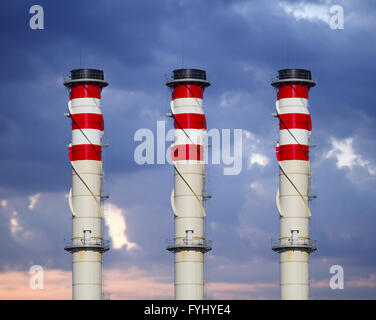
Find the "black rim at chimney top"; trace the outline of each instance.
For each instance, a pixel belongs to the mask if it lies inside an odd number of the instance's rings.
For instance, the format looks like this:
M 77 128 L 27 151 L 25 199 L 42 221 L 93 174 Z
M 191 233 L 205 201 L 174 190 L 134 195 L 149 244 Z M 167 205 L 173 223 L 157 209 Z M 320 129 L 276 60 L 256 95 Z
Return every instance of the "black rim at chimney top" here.
M 104 74 L 102 70 L 94 69 L 73 69 L 75 70 L 71 70 L 71 80 L 87 79 L 100 80 L 104 81 Z
M 278 71 L 278 80 L 293 79 L 312 80 L 311 71 L 304 69 L 282 69 Z
M 183 69 L 177 69 L 173 70 L 173 77 L 169 80 L 166 83 L 167 86 L 171 88 L 184 84 L 190 84 L 188 83 L 194 84 L 203 88 L 205 88 L 211 85 L 209 81 L 206 80 L 206 71 L 199 69 L 185 69 L 181 68 Z
M 96 69 L 74 69 L 69 72 L 71 73 L 69 79 L 65 79 L 64 84 L 64 86 L 70 88 L 77 85 L 84 83 L 91 83 L 102 88 L 107 86 L 108 82 L 104 80 L 104 74 L 102 70 Z
M 185 79 L 193 79 L 206 80 L 206 71 L 198 69 L 177 69 L 173 71 L 173 78 L 174 80 Z

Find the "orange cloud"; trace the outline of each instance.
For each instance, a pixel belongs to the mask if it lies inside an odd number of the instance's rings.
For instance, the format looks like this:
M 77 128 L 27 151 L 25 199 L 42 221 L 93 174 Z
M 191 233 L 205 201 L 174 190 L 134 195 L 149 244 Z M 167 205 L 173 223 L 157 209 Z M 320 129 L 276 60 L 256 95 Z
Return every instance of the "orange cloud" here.
M 147 271 L 136 268 L 130 268 L 126 269 L 105 269 L 104 274 L 104 287 L 105 296 L 113 300 L 120 299 L 173 299 L 174 292 L 172 276 L 162 276 L 148 273 Z M 58 299 L 67 300 L 71 299 L 71 271 L 55 269 L 44 270 L 44 290 L 33 290 L 29 287 L 29 283 L 31 276 L 28 272 L 12 271 L 5 271 L 0 273 L 0 300 L 8 299 L 11 300 L 29 299 L 42 300 L 51 300 Z M 268 293 L 278 291 L 279 283 L 242 283 L 220 282 L 211 282 L 206 284 L 206 296 L 210 299 L 267 299 Z M 376 274 L 370 274 L 369 278 L 361 278 L 345 281 L 345 287 L 372 288 L 376 288 Z M 312 288 L 329 288 L 329 280 L 312 281 Z
M 279 287 L 279 283 L 241 283 L 219 282 L 212 282 L 206 284 L 206 290 L 209 298 L 216 300 L 225 300 L 240 299 L 244 300 L 249 299 L 267 299 L 261 295 L 265 295 L 265 291 L 269 289 L 274 289 Z
M 114 299 L 173 299 L 174 292 L 172 276 L 165 277 L 158 275 L 152 275 L 143 270 L 135 268 L 127 269 L 108 269 L 104 271 L 104 284 L 103 286 L 106 298 Z M 30 276 L 28 272 L 12 271 L 7 271 L 0 273 L 0 299 L 8 299 L 12 300 L 27 299 L 43 300 L 64 299 L 71 299 L 71 272 L 57 269 L 44 270 L 44 290 L 32 290 L 29 286 Z M 208 298 L 213 299 L 261 299 L 260 290 L 263 294 L 264 289 L 276 288 L 279 284 L 253 284 L 235 283 L 213 282 L 207 284 L 206 290 Z M 256 295 L 250 297 L 250 292 Z
M 32 299 L 39 300 L 66 299 L 71 299 L 71 273 L 63 270 L 45 270 L 44 275 L 44 290 L 32 290 L 29 285 L 29 282 L 32 275 L 27 272 L 11 271 L 7 271 L 0 273 L 0 299 L 17 300 L 23 299 L 28 300 Z
M 145 271 L 134 268 L 124 270 L 114 269 L 106 270 L 104 276 L 104 289 L 105 295 L 112 299 L 173 299 L 173 283 L 171 279 L 164 279 L 160 277 L 152 276 L 147 275 Z M 29 287 L 29 283 L 31 276 L 28 272 L 12 271 L 7 271 L 0 273 L 0 300 L 24 300 L 48 300 L 63 299 L 61 300 L 71 299 L 71 272 L 57 269 L 45 270 L 44 273 L 44 288 L 41 290 L 34 290 Z
M 127 269 L 114 269 L 106 270 L 104 276 L 104 292 L 109 294 L 109 298 L 114 300 L 119 299 L 172 299 L 174 293 L 172 277 L 167 277 L 151 275 L 144 271 L 136 268 L 131 268 Z
M 370 274 L 368 278 L 360 278 L 348 281 L 345 281 L 345 288 L 346 286 L 351 287 L 360 287 L 365 288 L 363 287 L 372 288 L 376 288 L 376 275 L 374 274 Z
M 350 280 L 345 281 L 344 283 L 344 287 L 347 288 L 356 288 L 354 287 L 361 288 L 376 288 L 376 275 L 372 273 L 366 278 L 362 278 L 360 277 L 358 278 L 354 278 Z M 328 280 L 312 281 L 311 287 L 320 289 L 323 288 L 330 288 L 329 283 L 329 278 Z

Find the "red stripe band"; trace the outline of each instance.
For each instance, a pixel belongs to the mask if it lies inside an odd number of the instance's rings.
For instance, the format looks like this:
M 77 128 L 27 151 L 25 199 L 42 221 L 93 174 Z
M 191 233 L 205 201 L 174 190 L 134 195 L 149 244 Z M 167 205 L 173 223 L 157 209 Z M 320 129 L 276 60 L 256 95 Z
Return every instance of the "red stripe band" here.
M 309 89 L 308 87 L 296 84 L 288 84 L 279 88 L 279 90 L 277 94 L 277 100 L 287 98 L 303 98 L 308 99 L 308 93 Z
M 204 159 L 204 147 L 200 145 L 188 144 L 184 145 L 178 145 L 171 148 L 172 152 L 171 154 L 172 158 L 173 161 L 184 160 L 192 160 L 203 161 Z
M 203 89 L 202 87 L 191 84 L 186 84 L 175 87 L 172 93 L 172 100 L 180 98 L 203 98 Z
M 280 130 L 287 129 L 305 129 L 309 131 L 312 129 L 311 118 L 309 114 L 295 113 L 289 113 L 285 114 L 281 114 L 279 115 L 280 121 Z
M 101 146 L 97 145 L 83 144 L 79 145 L 73 145 L 73 146 L 69 148 L 69 155 L 70 161 L 85 160 L 94 160 L 101 161 Z
M 77 98 L 95 98 L 100 99 L 101 97 L 101 88 L 97 86 L 88 84 L 81 84 L 71 88 L 70 96 L 70 100 Z
M 294 144 L 290 144 L 288 145 L 282 145 L 276 148 L 278 161 L 293 160 L 303 160 L 308 161 L 309 159 L 309 146 L 303 145 Z
M 174 123 L 174 128 L 177 129 L 206 129 L 206 121 L 205 116 L 204 114 L 188 113 L 184 113 L 180 114 L 175 114 L 174 117 L 175 122 Z
M 77 129 L 97 129 L 102 131 L 104 130 L 104 126 L 103 115 L 101 114 L 86 113 L 82 113 L 80 114 L 76 114 L 72 115 L 72 130 Z

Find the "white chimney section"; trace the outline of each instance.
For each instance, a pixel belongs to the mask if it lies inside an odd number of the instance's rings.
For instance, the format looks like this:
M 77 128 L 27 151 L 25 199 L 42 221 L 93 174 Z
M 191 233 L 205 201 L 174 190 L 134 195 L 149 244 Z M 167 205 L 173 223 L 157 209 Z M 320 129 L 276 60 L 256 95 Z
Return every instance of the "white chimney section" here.
M 280 216 L 280 239 L 273 242 L 272 250 L 280 253 L 280 280 L 281 300 L 304 300 L 309 298 L 309 257 L 311 252 L 317 249 L 315 245 L 311 240 L 309 233 L 309 223 L 311 215 L 309 207 L 309 192 L 311 176 L 309 157 L 309 138 L 311 131 L 311 120 L 308 108 L 308 90 L 316 84 L 311 78 L 311 72 L 303 69 L 284 69 L 279 71 L 278 78 L 273 80 L 271 84 L 277 89 L 276 115 L 279 119 L 280 131 L 280 139 L 277 148 L 277 155 L 280 171 L 280 183 L 276 198 L 277 206 Z
M 72 292 L 72 299 L 77 300 L 98 300 L 103 298 L 102 289 L 102 253 L 110 249 L 107 242 L 103 240 L 102 231 L 103 218 L 102 209 L 102 193 L 103 173 L 101 153 L 102 149 L 103 119 L 100 106 L 101 89 L 109 84 L 103 79 L 103 71 L 92 69 L 77 69 L 71 71 L 70 79 L 63 83 L 70 91 L 70 98 L 68 106 L 69 111 L 68 115 L 72 121 L 72 142 L 69 148 L 69 156 L 72 168 L 72 188 L 69 195 L 69 202 L 72 213 L 73 234 L 72 240 L 67 243 L 65 249 L 73 254 Z
M 205 239 L 204 230 L 204 224 L 205 210 L 203 205 L 204 199 L 205 174 L 204 153 L 204 143 L 206 131 L 206 122 L 203 107 L 203 89 L 211 84 L 206 79 L 206 72 L 198 69 L 179 69 L 174 71 L 174 78 L 166 83 L 172 90 L 171 112 L 174 120 L 175 134 L 172 156 L 174 167 L 174 187 L 171 197 L 171 202 L 175 218 L 175 238 L 167 246 L 167 250 L 174 252 L 175 256 L 175 299 L 180 300 L 199 300 L 204 299 L 204 253 L 211 250 L 210 242 Z

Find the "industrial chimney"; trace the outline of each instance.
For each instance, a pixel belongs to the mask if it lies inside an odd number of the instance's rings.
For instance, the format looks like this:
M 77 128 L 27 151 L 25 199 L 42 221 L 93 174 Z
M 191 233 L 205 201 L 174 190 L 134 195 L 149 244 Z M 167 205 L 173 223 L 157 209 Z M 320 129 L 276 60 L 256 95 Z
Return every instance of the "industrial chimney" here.
M 103 240 L 102 231 L 102 193 L 103 173 L 101 153 L 102 149 L 103 119 L 100 106 L 101 89 L 109 84 L 104 80 L 103 71 L 94 69 L 76 69 L 71 71 L 70 78 L 63 83 L 70 90 L 67 116 L 72 119 L 72 140 L 69 150 L 69 157 L 72 168 L 72 188 L 69 194 L 69 204 L 71 209 L 73 222 L 73 231 L 72 240 L 65 246 L 65 250 L 71 252 L 73 256 L 72 291 L 73 300 L 98 300 L 103 298 L 102 291 L 102 253 L 109 250 L 108 242 Z
M 278 241 L 273 241 L 272 249 L 280 254 L 280 280 L 281 300 L 304 300 L 309 298 L 309 254 L 317 249 L 315 243 L 311 241 L 309 233 L 309 223 L 311 215 L 309 204 L 310 197 L 309 192 L 311 176 L 309 157 L 309 138 L 311 131 L 311 120 L 308 108 L 308 94 L 311 87 L 316 86 L 311 77 L 311 72 L 303 69 L 284 69 L 279 71 L 278 77 L 272 81 L 271 85 L 277 89 L 276 115 L 279 119 L 280 137 L 276 150 L 280 174 L 280 182 L 276 200 L 277 207 L 280 215 L 280 237 Z
M 175 299 L 180 300 L 199 300 L 204 299 L 204 254 L 211 249 L 210 242 L 205 239 L 204 230 L 204 219 L 205 215 L 204 202 L 205 171 L 204 156 L 204 143 L 206 132 L 206 122 L 203 110 L 203 91 L 211 84 L 206 79 L 206 72 L 198 69 L 179 69 L 173 71 L 173 78 L 165 84 L 172 89 L 171 114 L 174 120 L 175 136 L 172 153 L 172 158 L 174 166 L 174 188 L 171 195 L 171 202 L 175 218 L 175 235 L 174 240 L 167 244 L 167 250 L 174 252 L 175 256 Z

